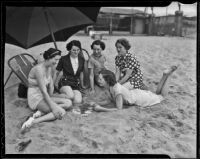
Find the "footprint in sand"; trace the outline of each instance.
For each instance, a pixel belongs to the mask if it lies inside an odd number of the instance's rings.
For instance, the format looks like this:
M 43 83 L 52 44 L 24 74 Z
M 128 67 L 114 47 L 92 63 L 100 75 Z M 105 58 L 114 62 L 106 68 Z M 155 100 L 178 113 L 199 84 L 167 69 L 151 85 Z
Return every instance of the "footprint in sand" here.
M 56 137 L 51 137 L 49 141 L 51 141 L 52 144 L 50 145 L 53 145 L 57 147 L 61 147 L 65 145 L 66 145 L 66 143 L 63 137 L 59 137 L 55 136 Z
M 161 129 L 169 133 L 173 133 L 176 129 L 172 126 L 166 123 L 162 122 L 149 122 L 148 124 L 152 127 L 156 129 Z
M 77 153 L 75 154 L 81 153 L 81 150 L 79 146 L 75 144 L 71 144 L 70 147 L 71 145 L 71 149 L 70 149 L 72 153 Z
M 153 143 L 151 147 L 153 148 L 151 149 L 157 149 L 162 147 L 166 147 L 167 141 L 163 140 L 159 140 L 158 142 L 154 143 Z
M 175 126 L 180 127 L 184 126 L 183 125 L 183 123 L 179 121 L 176 121 Z
M 15 144 L 21 139 L 18 139 L 13 137 L 11 138 L 6 138 L 6 143 L 9 144 Z
M 152 146 L 153 151 L 155 149 L 157 149 L 161 147 L 161 144 L 159 143 L 154 143 Z
M 151 81 L 156 85 L 158 85 L 159 82 L 155 81 Z
M 47 134 L 39 134 L 38 137 L 42 140 L 46 142 L 46 141 L 52 143 L 50 144 L 57 147 L 61 147 L 64 146 L 67 142 L 68 140 L 66 138 L 55 136 L 51 136 Z
M 185 145 L 184 143 L 184 145 L 179 143 L 177 143 L 176 146 L 179 150 L 185 153 L 190 153 L 191 152 L 191 148 L 190 147 Z
M 52 134 L 60 134 L 63 129 L 61 128 L 63 127 L 53 126 L 49 129 L 49 132 Z

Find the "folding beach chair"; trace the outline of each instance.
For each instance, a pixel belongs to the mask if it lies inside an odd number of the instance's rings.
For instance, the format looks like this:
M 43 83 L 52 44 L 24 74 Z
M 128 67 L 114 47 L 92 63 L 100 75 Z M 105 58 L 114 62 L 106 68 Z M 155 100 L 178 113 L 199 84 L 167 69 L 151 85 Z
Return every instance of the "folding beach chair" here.
M 28 75 L 30 71 L 35 64 L 37 64 L 37 60 L 31 55 L 26 53 L 24 53 L 14 56 L 8 60 L 8 66 L 10 67 L 11 71 L 4 85 L 4 87 L 5 87 L 13 72 L 16 76 L 17 76 L 26 87 L 28 87 Z

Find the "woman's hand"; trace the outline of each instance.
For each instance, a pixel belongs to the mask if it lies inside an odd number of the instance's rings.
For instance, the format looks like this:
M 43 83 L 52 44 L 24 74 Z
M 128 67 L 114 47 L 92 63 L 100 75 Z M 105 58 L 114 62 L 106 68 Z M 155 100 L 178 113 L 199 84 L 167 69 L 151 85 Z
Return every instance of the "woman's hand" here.
M 92 101 L 90 102 L 89 103 L 90 106 L 95 106 L 93 105 L 97 103 Z
M 82 89 L 86 89 L 88 88 L 84 85 L 82 85 L 81 87 Z
M 126 81 L 127 83 L 127 81 L 130 77 L 133 71 L 134 70 L 128 69 L 130 68 L 126 68 L 122 70 L 125 71 L 125 75 L 126 76 L 122 77 L 123 78 L 118 81 L 120 84 L 124 84 Z
M 55 105 L 53 109 L 52 110 L 52 111 L 56 118 L 57 119 L 61 120 L 63 116 L 64 116 L 66 112 L 65 111 L 62 107 L 60 107 L 57 105 Z
M 94 95 L 95 94 L 95 90 L 94 89 L 90 89 L 90 95 Z
M 126 68 L 122 69 L 122 71 L 123 72 L 127 73 L 128 70 L 130 70 L 130 68 Z M 131 73 L 133 72 L 136 73 L 135 69 L 134 71 L 133 69 Z

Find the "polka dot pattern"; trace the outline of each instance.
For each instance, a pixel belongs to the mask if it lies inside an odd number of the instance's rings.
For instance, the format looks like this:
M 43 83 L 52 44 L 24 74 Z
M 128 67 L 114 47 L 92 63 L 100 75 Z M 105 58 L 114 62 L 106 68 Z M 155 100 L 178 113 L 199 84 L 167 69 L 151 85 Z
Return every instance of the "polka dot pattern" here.
M 143 85 L 143 75 L 140 69 L 140 65 L 138 61 L 137 60 L 136 56 L 130 53 L 127 53 L 127 54 L 123 56 L 119 55 L 118 54 L 115 58 L 115 65 L 120 69 L 121 73 L 121 77 L 122 79 L 125 75 L 125 72 L 121 70 L 128 68 L 132 70 L 133 70 L 131 75 L 129 79 L 128 80 L 133 87 L 133 88 L 142 89 Z

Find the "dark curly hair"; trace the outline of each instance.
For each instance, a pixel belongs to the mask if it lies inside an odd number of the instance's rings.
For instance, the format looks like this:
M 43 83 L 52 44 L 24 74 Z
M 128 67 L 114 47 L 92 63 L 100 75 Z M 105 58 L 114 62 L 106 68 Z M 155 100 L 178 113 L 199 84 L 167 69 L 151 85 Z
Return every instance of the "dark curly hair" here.
M 49 48 L 48 50 L 43 53 L 43 58 L 46 60 L 53 58 L 58 55 L 61 55 L 61 51 L 57 49 L 53 48 Z
M 128 40 L 124 38 L 121 38 L 117 40 L 115 44 L 115 46 L 117 46 L 117 42 L 118 43 L 124 46 L 126 50 L 128 50 L 132 47 L 131 46 Z
M 73 40 L 69 42 L 66 46 L 66 47 L 69 52 L 72 48 L 74 46 L 78 47 L 80 50 L 82 49 L 80 41 L 76 40 Z
M 93 41 L 93 42 L 91 46 L 91 49 L 93 49 L 94 45 L 100 45 L 101 49 L 104 50 L 105 48 L 105 43 L 100 40 L 97 40 Z
M 109 86 L 113 86 L 117 83 L 115 75 L 112 71 L 108 70 L 101 70 L 99 73 L 100 75 L 101 73 L 104 79 L 108 84 Z

